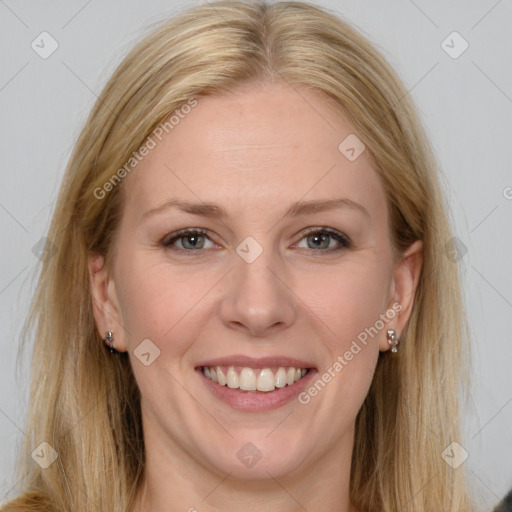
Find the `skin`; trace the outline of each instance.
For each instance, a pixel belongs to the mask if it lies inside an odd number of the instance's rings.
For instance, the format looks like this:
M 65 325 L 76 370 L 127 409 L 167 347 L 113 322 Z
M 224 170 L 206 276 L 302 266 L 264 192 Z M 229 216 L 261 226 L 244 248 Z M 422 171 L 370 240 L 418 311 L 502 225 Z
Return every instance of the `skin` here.
M 385 329 L 396 329 L 399 338 L 409 317 L 421 265 L 421 242 L 415 242 L 398 262 L 394 258 L 389 233 L 385 191 L 367 150 L 351 162 L 337 148 L 353 130 L 321 93 L 280 83 L 270 85 L 252 84 L 229 94 L 198 98 L 198 105 L 153 149 L 123 183 L 126 193 L 122 218 L 114 248 L 113 268 L 107 269 L 101 256 L 91 255 L 89 263 L 95 320 L 101 336 L 112 329 L 117 351 L 128 351 L 140 392 L 147 462 L 144 482 L 133 510 L 228 512 L 242 509 L 291 512 L 298 509 L 355 512 L 349 500 L 350 465 L 356 416 L 367 394 L 380 352 L 389 350 Z M 194 369 L 201 360 L 236 354 L 255 356 L 282 355 L 312 361 L 321 375 L 347 350 L 360 332 L 374 324 L 394 303 L 403 307 L 306 406 L 295 400 L 276 410 L 257 413 L 240 412 L 214 398 Z M 173 198 L 195 202 L 215 202 L 228 211 L 226 219 L 209 218 L 171 208 L 147 217 L 142 215 Z M 368 213 L 347 207 L 288 218 L 283 214 L 294 201 L 317 201 L 347 197 L 361 204 Z M 210 233 L 198 241 L 202 249 L 190 249 L 191 238 L 177 240 L 172 248 L 163 246 L 162 238 L 184 228 L 206 228 Z M 330 236 L 319 248 L 304 229 L 328 227 L 349 236 L 353 245 L 347 249 Z M 147 337 L 160 349 L 160 356 L 146 367 L 132 353 Z M 234 250 L 249 235 L 264 249 L 256 260 L 249 264 Z M 260 460 L 248 469 L 235 455 L 249 441 L 263 454 Z

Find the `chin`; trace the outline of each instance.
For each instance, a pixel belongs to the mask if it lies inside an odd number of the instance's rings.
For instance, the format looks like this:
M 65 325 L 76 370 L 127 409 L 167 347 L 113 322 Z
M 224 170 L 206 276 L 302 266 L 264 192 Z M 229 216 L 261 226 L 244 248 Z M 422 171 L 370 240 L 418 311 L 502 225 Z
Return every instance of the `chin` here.
M 300 446 L 287 444 L 283 439 L 265 439 L 268 433 L 262 434 L 261 439 L 253 434 L 251 440 L 231 440 L 229 447 L 225 447 L 223 454 L 209 450 L 206 458 L 216 471 L 224 475 L 231 474 L 230 478 L 234 478 L 245 481 L 266 480 L 273 477 L 278 478 L 288 475 L 303 465 L 305 455 L 300 451 Z

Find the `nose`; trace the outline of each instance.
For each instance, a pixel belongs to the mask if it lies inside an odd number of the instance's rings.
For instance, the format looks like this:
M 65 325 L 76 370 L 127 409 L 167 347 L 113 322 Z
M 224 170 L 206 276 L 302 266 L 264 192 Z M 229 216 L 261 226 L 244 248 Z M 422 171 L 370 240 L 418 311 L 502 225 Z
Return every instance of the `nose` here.
M 255 337 L 265 337 L 290 327 L 295 321 L 296 311 L 293 293 L 288 286 L 283 272 L 278 260 L 272 258 L 271 251 L 264 250 L 255 261 L 248 263 L 236 254 L 234 256 L 235 261 L 233 270 L 228 274 L 226 286 L 220 310 L 221 320 L 228 327 Z

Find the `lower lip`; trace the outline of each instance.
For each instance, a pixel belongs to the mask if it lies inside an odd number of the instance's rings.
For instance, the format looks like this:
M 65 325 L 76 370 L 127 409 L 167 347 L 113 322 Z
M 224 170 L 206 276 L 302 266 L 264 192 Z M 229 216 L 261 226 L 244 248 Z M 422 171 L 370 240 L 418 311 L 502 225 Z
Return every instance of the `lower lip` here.
M 233 408 L 241 411 L 250 412 L 257 412 L 274 410 L 285 405 L 290 402 L 300 394 L 307 386 L 317 371 L 311 368 L 306 375 L 291 385 L 287 385 L 269 392 L 254 392 L 240 391 L 215 383 L 204 375 L 202 367 L 195 370 L 198 371 L 207 388 L 218 398 Z

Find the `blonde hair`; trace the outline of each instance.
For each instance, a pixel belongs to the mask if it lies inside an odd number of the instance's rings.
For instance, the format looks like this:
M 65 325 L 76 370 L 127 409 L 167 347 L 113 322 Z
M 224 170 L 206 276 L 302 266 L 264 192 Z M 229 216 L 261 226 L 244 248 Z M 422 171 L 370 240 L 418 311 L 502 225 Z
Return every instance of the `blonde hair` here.
M 273 4 L 227 0 L 194 7 L 159 25 L 126 56 L 101 93 L 78 139 L 64 177 L 48 236 L 55 250 L 46 254 L 24 335 L 34 334 L 31 393 L 25 451 L 18 474 L 27 475 L 23 494 L 4 506 L 1 510 L 66 511 L 106 510 L 116 512 L 130 510 L 145 467 L 139 392 L 126 353 L 111 357 L 94 325 L 87 261 L 90 252 L 101 253 L 112 265 L 112 247 L 121 213 L 123 182 L 113 188 L 103 200 L 93 193 L 116 173 L 158 125 L 191 98 L 232 91 L 243 83 L 285 81 L 310 87 L 330 97 L 350 123 L 374 159 L 387 194 L 393 245 L 400 255 L 415 239 L 424 241 L 423 265 L 410 321 L 402 334 L 398 358 L 381 352 L 370 391 L 356 419 L 356 432 L 351 471 L 351 501 L 364 511 L 440 512 L 473 510 L 462 467 L 454 470 L 442 459 L 442 451 L 453 441 L 460 441 L 460 390 L 467 390 L 468 330 L 463 310 L 457 266 L 444 253 L 451 234 L 437 173 L 437 165 L 407 92 L 387 62 L 365 38 L 334 14 L 304 2 L 280 2 Z M 58 452 L 59 458 L 45 470 L 31 460 L 31 452 L 44 440 Z

